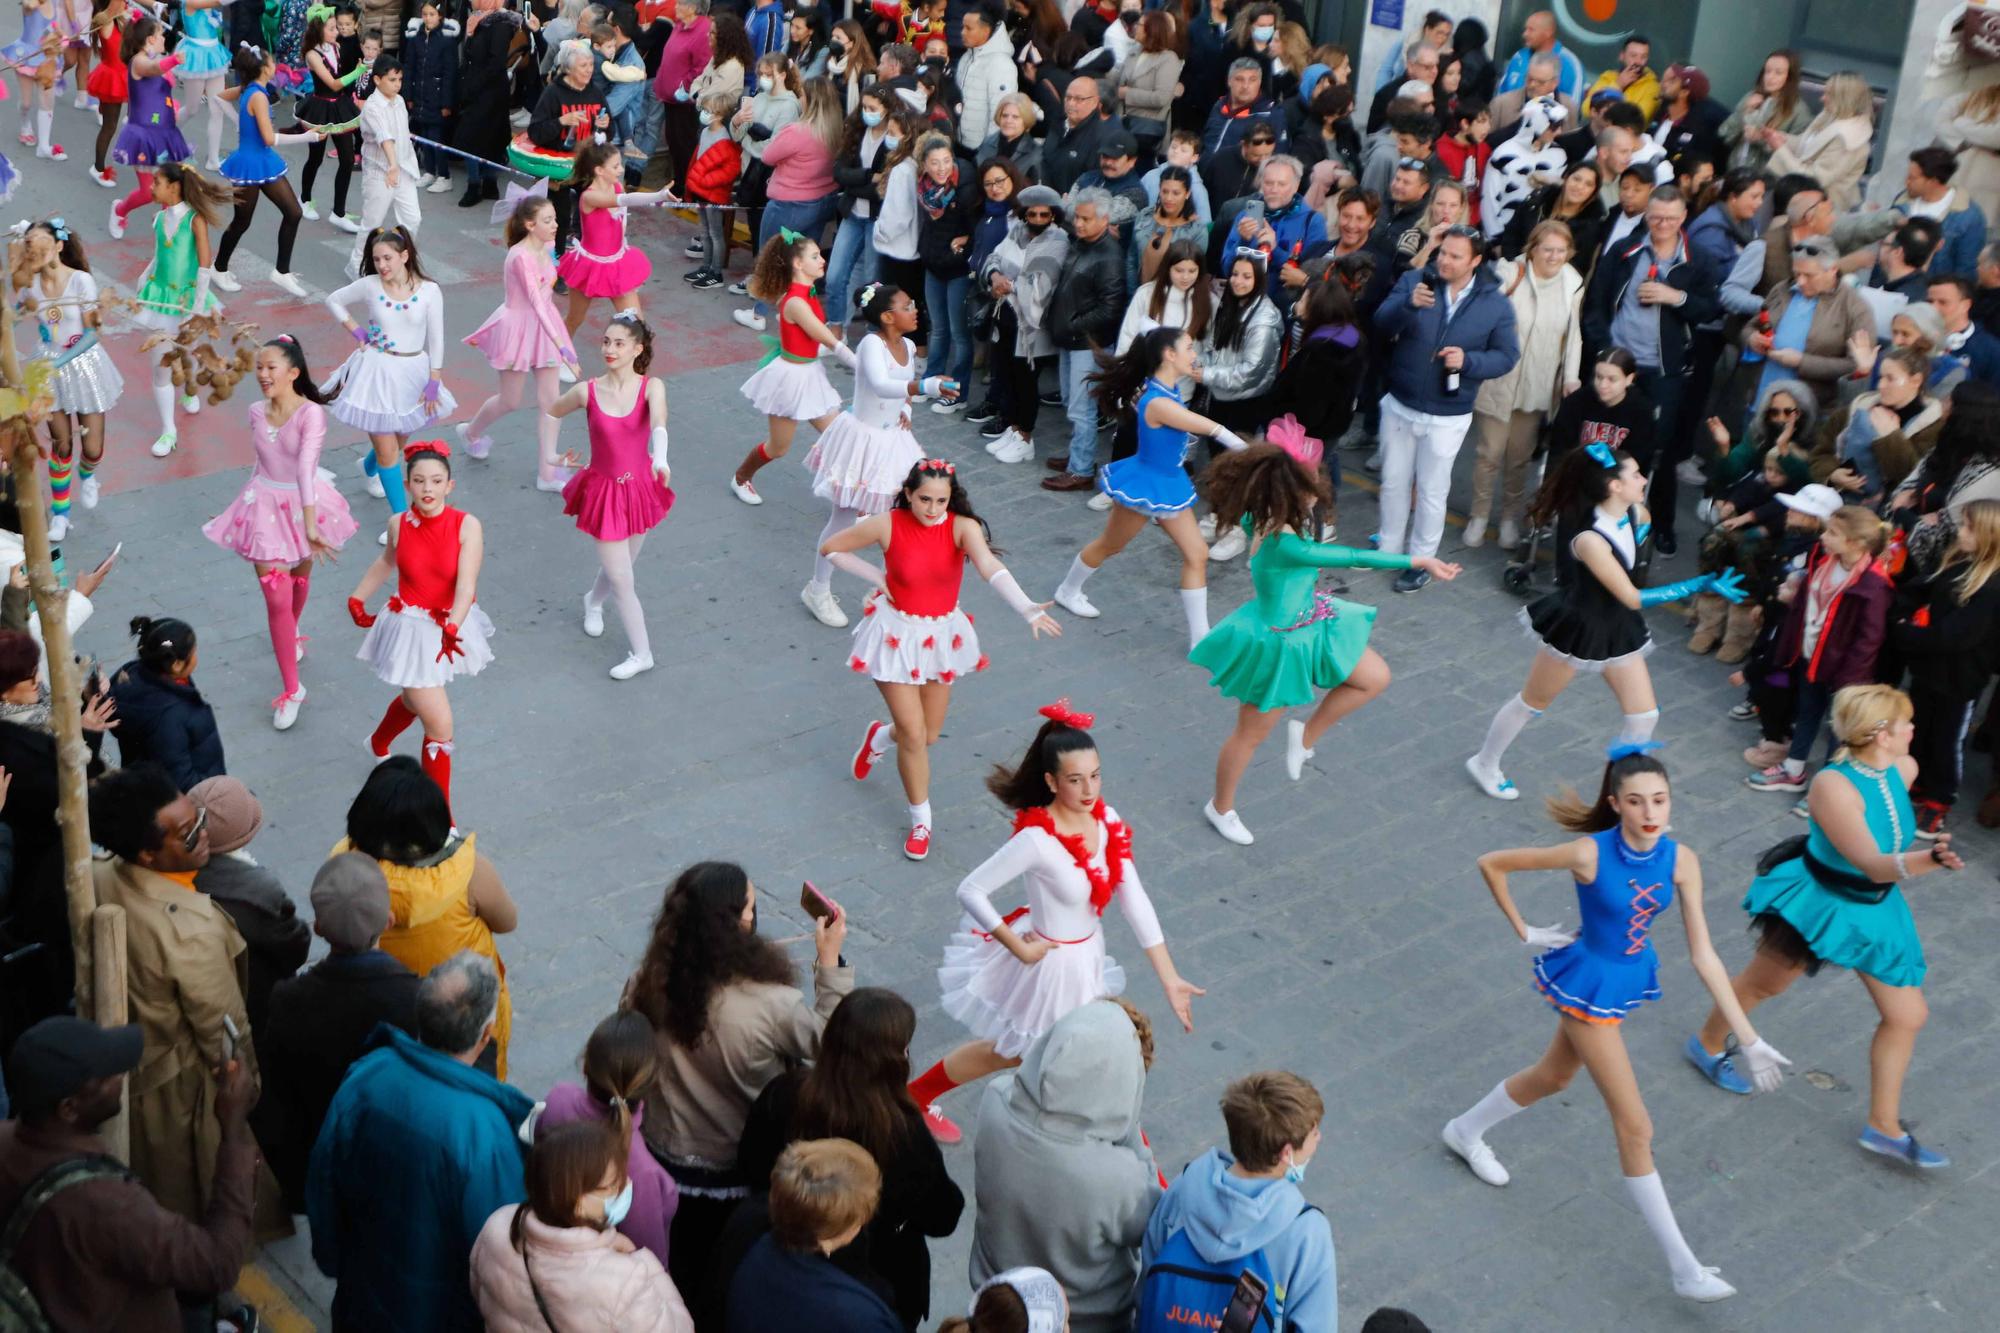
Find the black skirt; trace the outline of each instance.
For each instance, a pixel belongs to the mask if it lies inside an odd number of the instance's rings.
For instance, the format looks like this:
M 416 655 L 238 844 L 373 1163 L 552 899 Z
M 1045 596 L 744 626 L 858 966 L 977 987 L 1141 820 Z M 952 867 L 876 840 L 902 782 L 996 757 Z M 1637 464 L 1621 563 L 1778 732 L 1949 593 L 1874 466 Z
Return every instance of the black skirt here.
M 1639 611 L 1618 605 L 1588 605 L 1567 589 L 1560 589 L 1535 600 L 1520 612 L 1522 622 L 1542 646 L 1579 669 L 1596 671 L 1650 651 L 1652 643 L 1646 622 Z
M 299 122 L 310 125 L 345 124 L 356 119 L 360 113 L 350 90 L 342 89 L 336 96 L 327 96 L 320 92 L 296 99 L 295 113 Z

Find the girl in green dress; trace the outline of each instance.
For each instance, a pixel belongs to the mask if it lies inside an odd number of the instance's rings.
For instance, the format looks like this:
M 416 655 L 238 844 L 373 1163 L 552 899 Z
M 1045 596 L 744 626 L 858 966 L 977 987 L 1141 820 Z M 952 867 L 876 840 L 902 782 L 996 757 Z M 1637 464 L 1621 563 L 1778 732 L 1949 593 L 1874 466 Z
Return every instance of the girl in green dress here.
M 1241 522 L 1251 541 L 1250 569 L 1257 595 L 1199 640 L 1188 660 L 1211 671 L 1211 685 L 1239 704 L 1236 722 L 1218 757 L 1214 793 L 1203 813 L 1222 836 L 1243 846 L 1255 840 L 1234 811 L 1237 784 L 1251 758 L 1287 709 L 1312 704 L 1318 691 L 1325 691 L 1308 719 L 1288 721 L 1286 765 L 1290 778 L 1297 780 L 1318 739 L 1336 723 L 1380 694 L 1391 680 L 1388 665 L 1367 643 L 1377 608 L 1342 601 L 1315 590 L 1320 568 L 1420 569 L 1443 581 L 1457 577 L 1461 566 L 1428 557 L 1414 558 L 1318 542 L 1322 509 L 1333 504 L 1329 482 L 1320 467 L 1321 443 L 1296 431 L 1273 430 L 1283 444 L 1258 444 L 1215 460 L 1206 476 L 1219 531 Z

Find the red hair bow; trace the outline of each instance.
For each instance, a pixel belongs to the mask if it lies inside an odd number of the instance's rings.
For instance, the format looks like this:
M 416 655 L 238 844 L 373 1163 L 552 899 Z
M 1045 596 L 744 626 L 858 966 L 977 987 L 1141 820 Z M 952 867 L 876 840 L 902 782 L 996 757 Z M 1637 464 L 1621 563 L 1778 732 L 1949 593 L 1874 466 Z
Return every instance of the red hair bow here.
M 403 452 L 404 459 L 407 464 L 416 454 L 427 452 L 450 458 L 450 449 L 444 440 L 414 441 L 405 445 Z
M 1070 706 L 1069 699 L 1065 696 L 1038 710 L 1040 715 L 1067 726 L 1080 730 L 1088 730 L 1094 723 L 1096 714 L 1077 711 Z

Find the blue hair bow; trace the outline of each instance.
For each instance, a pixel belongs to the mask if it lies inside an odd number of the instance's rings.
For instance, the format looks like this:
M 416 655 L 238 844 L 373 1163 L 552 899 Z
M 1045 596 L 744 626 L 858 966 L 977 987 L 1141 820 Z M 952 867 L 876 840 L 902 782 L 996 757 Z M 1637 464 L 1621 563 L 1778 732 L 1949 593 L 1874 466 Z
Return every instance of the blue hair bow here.
M 1615 742 L 1606 749 L 1607 759 L 1613 762 L 1632 756 L 1648 754 L 1664 748 L 1664 743 L 1656 740 L 1649 740 L 1641 742 Z
M 1586 446 L 1586 451 L 1591 458 L 1607 469 L 1615 469 L 1618 465 L 1617 460 L 1611 448 L 1603 442 L 1599 441 Z

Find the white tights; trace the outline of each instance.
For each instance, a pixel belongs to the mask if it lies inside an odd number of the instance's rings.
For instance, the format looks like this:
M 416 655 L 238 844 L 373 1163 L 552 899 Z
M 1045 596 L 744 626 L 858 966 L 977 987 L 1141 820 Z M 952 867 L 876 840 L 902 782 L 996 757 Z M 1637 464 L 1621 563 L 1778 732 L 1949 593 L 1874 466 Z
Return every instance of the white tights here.
M 33 127 L 37 136 L 37 151 L 48 151 L 51 141 L 55 96 L 54 85 L 44 86 L 32 75 L 22 73 L 17 75 L 17 85 L 20 92 L 19 115 L 23 130 Z
M 650 647 L 643 609 L 636 593 L 634 565 L 644 542 L 644 534 L 621 540 L 596 542 L 602 567 L 587 595 L 587 602 L 600 607 L 609 601 L 614 603 L 628 639 L 631 653 L 636 656 L 650 658 Z
M 527 383 L 532 375 L 538 407 L 538 463 L 545 473 L 557 466 L 560 420 L 548 414 L 561 392 L 558 367 L 543 367 L 530 371 L 499 370 L 500 389 L 481 405 L 467 428 L 468 435 L 475 439 L 485 435 L 493 424 L 521 406 Z
M 151 384 L 152 394 L 161 423 L 162 433 L 175 433 L 175 411 L 177 392 L 172 383 L 171 371 L 163 363 L 170 344 L 163 342 L 148 353 L 152 368 Z
M 183 108 L 191 109 L 197 101 L 205 102 L 208 112 L 206 128 L 206 150 L 205 165 L 212 169 L 219 163 L 221 140 L 229 109 L 221 96 L 224 83 L 223 75 L 218 73 L 198 78 L 180 77 L 176 80 L 177 98 Z
M 859 521 L 864 516 L 860 511 L 835 505 L 831 510 L 829 518 L 820 536 L 816 551 L 827 542 Z M 812 580 L 815 585 L 824 588 L 830 585 L 833 565 L 826 555 L 816 555 Z

